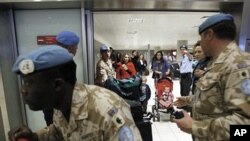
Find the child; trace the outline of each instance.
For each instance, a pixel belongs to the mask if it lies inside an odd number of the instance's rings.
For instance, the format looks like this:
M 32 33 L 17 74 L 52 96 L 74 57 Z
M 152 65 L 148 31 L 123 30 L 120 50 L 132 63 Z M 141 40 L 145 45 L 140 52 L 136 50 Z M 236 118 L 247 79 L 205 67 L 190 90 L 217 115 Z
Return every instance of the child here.
M 147 112 L 147 105 L 149 98 L 150 100 L 151 94 L 151 89 L 150 89 L 148 84 L 146 84 L 147 80 L 148 79 L 144 76 L 142 76 L 142 82 L 140 88 L 140 97 L 139 99 L 142 105 L 142 109 L 144 114 L 148 113 Z
M 171 91 L 170 92 L 170 87 L 166 87 L 168 86 L 164 87 L 163 93 L 162 94 L 159 99 L 159 103 L 165 108 L 168 109 L 168 112 L 172 112 L 174 111 L 173 104 L 174 97 Z

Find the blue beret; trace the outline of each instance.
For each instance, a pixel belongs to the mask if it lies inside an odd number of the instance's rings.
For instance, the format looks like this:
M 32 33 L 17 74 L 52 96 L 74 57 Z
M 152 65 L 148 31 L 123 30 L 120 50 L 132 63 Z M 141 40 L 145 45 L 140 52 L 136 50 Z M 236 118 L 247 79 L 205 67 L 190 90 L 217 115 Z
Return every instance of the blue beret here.
M 74 32 L 68 31 L 62 31 L 64 32 L 60 32 L 56 37 L 57 42 L 58 42 L 64 45 L 71 46 L 77 46 L 79 42 L 79 38 Z
M 100 48 L 100 52 L 102 52 L 110 50 L 110 47 L 106 45 L 102 45 Z
M 26 55 L 20 55 L 13 66 L 12 71 L 16 73 L 28 74 L 33 72 L 36 71 L 52 68 L 60 65 L 64 64 L 73 60 L 73 55 L 71 54 L 65 49 L 61 47 L 53 45 L 54 46 L 47 46 L 41 47 L 33 51 Z
M 200 34 L 207 29 L 217 24 L 217 23 L 221 23 L 220 22 L 228 20 L 228 21 L 232 21 L 234 20 L 232 15 L 228 14 L 225 14 L 221 13 L 219 14 L 213 15 L 207 18 L 199 27 L 199 34 Z

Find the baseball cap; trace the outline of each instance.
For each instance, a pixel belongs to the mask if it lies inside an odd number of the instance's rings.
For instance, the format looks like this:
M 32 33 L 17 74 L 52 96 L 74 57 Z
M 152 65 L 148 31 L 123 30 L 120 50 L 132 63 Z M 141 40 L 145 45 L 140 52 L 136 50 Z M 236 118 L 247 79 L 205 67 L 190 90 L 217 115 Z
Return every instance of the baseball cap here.
M 183 48 L 188 49 L 187 45 L 181 45 L 180 48 Z
M 110 50 L 109 46 L 105 45 L 101 45 L 100 50 L 100 52 L 104 52 Z

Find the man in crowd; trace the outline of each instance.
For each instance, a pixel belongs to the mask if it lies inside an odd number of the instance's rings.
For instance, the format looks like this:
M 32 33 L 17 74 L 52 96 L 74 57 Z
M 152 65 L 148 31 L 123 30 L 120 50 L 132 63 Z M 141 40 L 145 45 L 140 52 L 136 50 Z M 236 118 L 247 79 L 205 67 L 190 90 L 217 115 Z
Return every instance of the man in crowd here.
M 182 60 L 180 66 L 180 92 L 181 96 L 188 96 L 190 92 L 192 83 L 192 74 L 193 68 L 192 70 L 193 61 L 192 63 L 193 58 L 191 54 L 189 53 L 188 48 L 186 45 L 182 45 L 181 47 L 180 45 L 180 49 L 182 56 Z M 183 109 L 190 112 L 190 107 L 186 106 L 182 107 L 178 107 Z
M 112 62 L 110 58 L 111 52 L 110 53 L 110 48 L 106 45 L 102 45 L 100 48 L 100 52 L 101 56 L 100 60 L 97 62 L 96 67 L 96 75 L 95 84 L 100 86 L 104 86 L 104 84 L 109 77 L 115 77 L 115 72 L 113 68 Z

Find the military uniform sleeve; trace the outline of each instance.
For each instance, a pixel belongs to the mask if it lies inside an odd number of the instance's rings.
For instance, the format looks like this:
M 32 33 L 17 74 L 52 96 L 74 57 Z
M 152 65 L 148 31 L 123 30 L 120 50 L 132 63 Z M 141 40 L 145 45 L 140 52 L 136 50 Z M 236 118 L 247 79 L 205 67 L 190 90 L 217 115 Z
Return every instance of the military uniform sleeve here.
M 44 128 L 39 130 L 36 132 L 38 136 L 39 141 L 64 141 L 62 134 L 52 123 L 50 126 Z
M 109 125 L 104 134 L 107 134 L 104 136 L 109 138 L 103 140 L 112 141 L 142 141 L 139 130 L 137 128 L 132 118 L 129 108 L 125 108 L 128 106 L 124 106 L 124 108 L 118 109 L 114 108 L 114 107 L 108 111 L 108 113 L 111 119 L 109 123 Z
M 250 91 L 250 67 L 243 67 L 245 68 L 240 68 L 229 73 L 224 75 L 221 82 L 217 85 L 222 89 L 223 106 L 224 104 L 221 115 L 216 118 L 213 117 L 213 115 L 208 116 L 205 120 L 197 121 L 193 121 L 192 128 L 192 134 L 198 137 L 204 138 L 204 137 L 209 139 L 210 140 L 229 140 L 230 135 L 230 125 L 239 125 L 250 124 L 250 105 L 249 101 Z
M 191 96 L 183 96 L 183 98 L 184 98 L 186 103 L 188 104 L 186 105 L 192 106 L 193 100 L 195 96 L 193 95 L 189 95 Z

